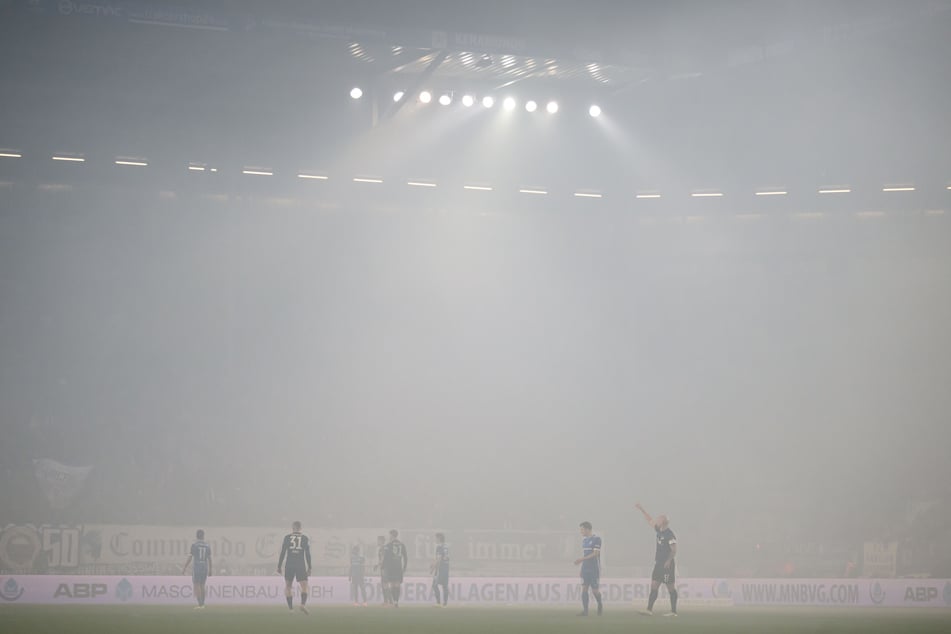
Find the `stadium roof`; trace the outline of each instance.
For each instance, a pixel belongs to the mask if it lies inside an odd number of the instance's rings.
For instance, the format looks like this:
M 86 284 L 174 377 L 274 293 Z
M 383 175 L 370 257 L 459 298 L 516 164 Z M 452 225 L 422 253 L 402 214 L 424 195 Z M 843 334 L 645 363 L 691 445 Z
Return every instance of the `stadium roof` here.
M 346 94 L 357 85 L 381 102 L 380 121 L 398 110 L 390 98 L 395 91 L 512 92 L 518 98 L 576 100 L 559 114 L 559 146 L 533 159 L 568 171 L 590 171 L 577 179 L 580 187 L 622 164 L 638 164 L 648 187 L 661 167 L 684 174 L 683 190 L 708 183 L 727 188 L 803 182 L 807 188 L 868 178 L 870 183 L 946 181 L 951 173 L 951 146 L 933 141 L 951 136 L 951 95 L 941 77 L 951 56 L 951 3 L 882 1 L 814 2 L 689 1 L 647 2 L 489 1 L 311 2 L 71 0 L 0 0 L 0 83 L 6 115 L 0 121 L 0 147 L 53 152 L 98 152 L 107 156 L 168 156 L 180 161 L 229 158 L 240 164 L 318 165 L 366 131 L 368 118 Z M 596 139 L 589 125 L 575 124 L 595 101 L 613 118 L 610 139 Z M 438 157 L 481 138 L 475 134 L 459 138 L 454 128 L 432 155 Z M 507 148 L 532 149 L 533 139 L 519 140 L 515 130 L 506 141 Z M 411 121 L 416 132 L 425 131 L 428 111 Z M 526 168 L 525 181 L 539 180 Z M 746 174 L 742 184 L 730 172 Z

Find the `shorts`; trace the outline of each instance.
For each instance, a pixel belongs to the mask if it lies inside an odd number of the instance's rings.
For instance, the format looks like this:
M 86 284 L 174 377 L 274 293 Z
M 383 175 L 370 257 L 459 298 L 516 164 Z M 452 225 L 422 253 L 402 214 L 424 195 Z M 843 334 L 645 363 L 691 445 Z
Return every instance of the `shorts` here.
M 600 571 L 598 570 L 588 570 L 582 569 L 581 574 L 582 584 L 586 585 L 595 590 L 599 589 Z
M 384 583 L 402 583 L 403 581 L 404 574 L 402 569 L 391 570 L 387 569 L 383 569 L 382 574 L 381 581 Z
M 294 581 L 303 582 L 308 581 L 308 573 L 306 567 L 302 565 L 289 565 L 285 568 L 284 575 L 285 580 L 288 584 Z
M 448 568 L 444 570 L 438 570 L 433 578 L 433 585 L 437 585 L 448 586 L 449 580 L 449 573 Z
M 197 566 L 193 568 L 192 580 L 196 584 L 203 584 L 206 582 L 208 575 L 208 570 L 207 566 Z
M 652 581 L 653 581 L 665 584 L 671 584 L 675 582 L 676 576 L 676 566 L 674 562 L 672 562 L 670 568 L 665 568 L 663 562 L 656 562 L 652 574 Z

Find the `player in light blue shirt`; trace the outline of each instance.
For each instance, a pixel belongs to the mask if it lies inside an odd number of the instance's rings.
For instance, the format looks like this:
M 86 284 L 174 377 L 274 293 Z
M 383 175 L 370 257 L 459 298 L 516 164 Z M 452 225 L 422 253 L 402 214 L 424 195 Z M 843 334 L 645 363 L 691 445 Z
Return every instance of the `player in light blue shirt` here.
M 197 609 L 205 608 L 206 587 L 205 589 L 207 579 L 211 574 L 212 558 L 210 545 L 204 541 L 204 531 L 200 528 L 196 533 L 196 541 L 191 545 L 190 554 L 183 567 L 182 575 L 186 573 L 189 563 L 193 564 L 192 574 L 194 589 L 194 595 L 198 604 Z
M 446 607 L 448 601 L 449 587 L 449 568 L 450 562 L 449 549 L 445 542 L 445 535 L 442 533 L 435 533 L 436 544 L 435 555 L 431 568 L 433 575 L 433 589 L 437 607 L 441 606 Z M 442 588 L 442 600 L 440 604 L 440 588 Z
M 582 537 L 582 557 L 576 560 L 574 565 L 581 565 L 581 575 L 583 587 L 582 594 L 583 611 L 578 616 L 588 616 L 589 600 L 589 587 L 597 602 L 597 615 L 601 615 L 603 611 L 602 596 L 599 588 L 600 574 L 600 555 L 602 544 L 601 538 L 592 532 L 592 523 L 585 521 L 580 524 L 580 530 Z
M 352 547 L 350 559 L 349 579 L 351 587 L 351 598 L 355 607 L 360 605 L 359 597 L 362 596 L 362 606 L 367 607 L 367 596 L 365 582 L 366 559 L 361 553 L 360 547 L 356 545 Z

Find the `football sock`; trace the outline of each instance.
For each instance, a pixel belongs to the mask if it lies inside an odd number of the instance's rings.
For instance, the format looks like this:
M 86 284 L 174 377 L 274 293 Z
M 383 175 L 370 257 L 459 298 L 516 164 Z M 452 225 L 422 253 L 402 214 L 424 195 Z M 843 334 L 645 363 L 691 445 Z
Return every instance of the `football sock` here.
M 599 592 L 594 593 L 594 594 L 599 610 L 603 607 L 602 601 L 602 597 L 600 592 Z
M 648 606 L 648 610 L 653 610 L 653 607 L 658 595 L 658 589 L 654 588 L 650 591 Z
M 435 598 L 435 600 L 437 604 L 441 603 L 441 601 L 440 590 L 439 585 L 435 584 L 433 586 L 433 590 Z
M 308 593 L 302 591 L 301 596 L 301 606 L 306 605 L 308 597 Z
M 670 596 L 671 610 L 672 612 L 676 613 L 677 609 L 678 593 L 676 589 L 671 589 L 669 592 Z
M 286 602 L 289 609 L 293 609 L 293 597 L 291 596 L 287 596 L 286 598 Z
M 586 614 L 588 612 L 589 604 L 589 594 L 588 590 L 584 590 L 582 594 L 582 600 L 583 610 Z

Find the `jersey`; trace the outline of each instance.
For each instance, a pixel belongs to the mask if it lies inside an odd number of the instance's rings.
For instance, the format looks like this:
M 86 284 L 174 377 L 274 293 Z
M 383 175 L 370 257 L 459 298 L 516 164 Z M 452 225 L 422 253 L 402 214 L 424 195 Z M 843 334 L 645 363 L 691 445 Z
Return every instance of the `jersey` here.
M 407 558 L 407 553 L 404 544 L 397 539 L 389 542 L 384 546 L 382 567 L 386 572 L 403 572 Z
M 602 545 L 602 538 L 593 534 L 583 538 L 582 545 L 583 556 L 586 557 L 596 552 L 596 556 L 590 559 L 587 559 L 582 562 L 582 573 L 600 573 L 600 552 Z
M 350 562 L 350 571 L 349 573 L 352 580 L 362 580 L 365 572 L 365 557 L 362 555 L 351 555 Z
M 663 564 L 671 555 L 671 547 L 677 543 L 676 537 L 669 527 L 661 531 L 656 529 L 657 536 L 657 543 L 655 557 L 655 562 Z
M 289 534 L 284 537 L 283 544 L 278 564 L 279 568 L 286 559 L 287 569 L 311 569 L 311 556 L 309 542 L 309 538 L 305 535 L 299 532 L 295 532 Z
M 198 540 L 192 544 L 190 552 L 193 562 L 193 569 L 207 571 L 211 555 L 211 549 L 209 544 L 203 540 Z
M 437 574 L 444 573 L 448 573 L 450 561 L 449 549 L 447 545 L 443 544 L 438 544 L 435 549 L 435 557 L 437 565 L 436 570 Z

